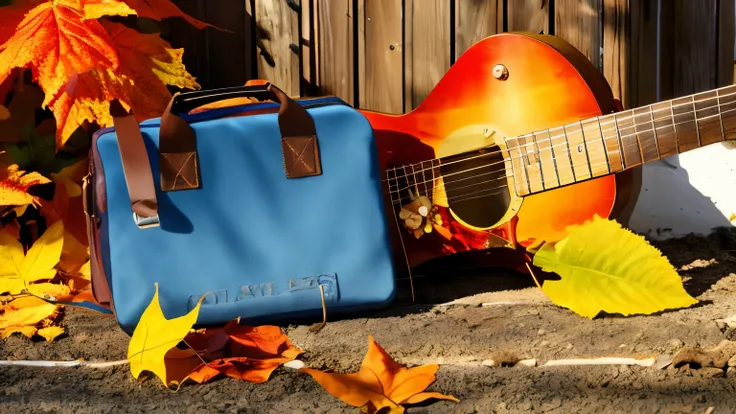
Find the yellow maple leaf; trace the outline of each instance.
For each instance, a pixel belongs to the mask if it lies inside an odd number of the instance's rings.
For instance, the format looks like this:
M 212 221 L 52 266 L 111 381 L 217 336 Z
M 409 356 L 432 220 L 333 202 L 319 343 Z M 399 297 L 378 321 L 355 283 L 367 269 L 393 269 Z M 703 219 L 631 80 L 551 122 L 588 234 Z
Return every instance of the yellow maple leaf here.
M 440 367 L 436 364 L 432 364 L 409 368 L 394 361 L 375 341 L 373 337 L 369 335 L 369 347 L 360 369 L 357 373 L 344 374 L 338 373 L 330 373 L 310 368 L 303 368 L 298 371 L 310 375 L 332 395 L 348 404 L 361 408 L 364 413 L 375 413 L 387 409 L 392 413 L 401 413 L 405 412 L 404 405 L 421 403 L 429 399 L 444 399 L 459 402 L 455 397 L 446 395 L 436 392 L 423 392 L 435 379 L 435 374 Z
M 27 284 L 42 280 L 51 280 L 56 274 L 55 266 L 59 263 L 62 251 L 64 230 L 62 221 L 58 221 L 49 227 L 31 247 L 25 256 L 23 253 L 23 247 L 17 240 L 4 231 L 0 231 L 0 293 L 20 294 L 26 288 Z
M 556 304 L 570 309 L 584 317 L 593 318 L 600 312 L 617 313 L 627 316 L 633 314 L 649 314 L 667 309 L 688 307 L 699 302 L 685 291 L 681 277 L 667 259 L 642 237 L 623 228 L 615 221 L 596 216 L 585 224 L 567 227 L 568 236 L 555 244 L 544 244 L 535 255 L 532 264 L 560 276 L 561 280 L 546 280 L 542 286 L 543 292 Z
M 65 332 L 64 328 L 57 326 L 51 326 L 49 327 L 41 328 L 35 333 L 38 335 L 46 339 L 47 342 L 51 342 L 57 337 Z
M 131 110 L 139 121 L 159 116 L 165 109 L 171 98 L 171 94 L 166 85 L 176 86 L 180 88 L 197 89 L 201 87 L 187 71 L 182 61 L 183 49 L 174 49 L 157 35 L 140 33 L 121 24 L 110 22 L 103 22 L 103 27 L 107 30 L 121 62 L 120 67 L 115 70 L 101 66 L 87 72 L 70 76 L 69 81 L 58 99 L 52 102 L 50 106 L 57 121 L 57 145 L 63 145 L 75 130 L 86 122 L 95 122 L 102 127 L 111 127 L 110 102 L 117 99 L 126 110 Z
M 26 296 L 12 301 L 6 305 L 0 307 L 0 331 L 2 334 L 2 338 L 6 338 L 15 333 L 20 333 L 31 338 L 37 333 L 39 327 L 48 327 L 59 314 L 58 307 L 34 296 Z
M 186 337 L 197 320 L 201 304 L 204 296 L 202 296 L 195 307 L 185 315 L 167 320 L 160 307 L 158 283 L 156 283 L 154 296 L 142 315 L 135 329 L 129 344 L 127 357 L 129 361 L 131 374 L 137 379 L 144 370 L 154 373 L 168 388 L 167 370 L 165 359 L 167 353 Z

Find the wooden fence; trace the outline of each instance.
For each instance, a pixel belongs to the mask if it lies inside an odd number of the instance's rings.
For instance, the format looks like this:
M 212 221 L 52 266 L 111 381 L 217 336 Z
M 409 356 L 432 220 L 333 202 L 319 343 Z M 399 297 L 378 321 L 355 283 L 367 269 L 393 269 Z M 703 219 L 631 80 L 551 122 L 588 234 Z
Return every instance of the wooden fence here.
M 206 89 L 242 84 L 249 79 L 268 79 L 291 95 L 309 96 L 332 93 L 357 107 L 392 113 L 406 112 L 417 106 L 464 51 L 479 39 L 500 32 L 520 30 L 558 35 L 582 51 L 604 74 L 626 108 L 733 83 L 735 0 L 175 0 L 181 9 L 195 17 L 231 31 L 198 30 L 177 19 L 165 22 L 161 28 L 164 36 L 176 47 L 184 47 L 186 65 Z

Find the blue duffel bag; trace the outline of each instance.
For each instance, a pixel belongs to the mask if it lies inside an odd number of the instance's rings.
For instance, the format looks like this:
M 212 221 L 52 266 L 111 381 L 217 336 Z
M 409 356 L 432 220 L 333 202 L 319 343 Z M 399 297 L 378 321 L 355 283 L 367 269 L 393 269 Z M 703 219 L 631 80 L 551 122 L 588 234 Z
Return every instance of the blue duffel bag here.
M 160 304 L 167 319 L 187 314 L 205 294 L 196 325 L 216 325 L 240 317 L 241 323 L 258 324 L 289 322 L 297 319 L 336 315 L 386 306 L 395 296 L 395 277 L 387 218 L 384 212 L 377 148 L 369 122 L 362 114 L 338 98 L 328 97 L 295 101 L 271 84 L 175 94 L 162 117 L 139 123 L 115 101 L 111 108 L 115 127 L 100 130 L 92 140 L 90 171 L 84 182 L 94 296 L 99 303 L 112 309 L 122 329 L 131 334 L 158 287 Z M 195 109 L 229 98 L 252 97 L 268 101 L 191 113 Z

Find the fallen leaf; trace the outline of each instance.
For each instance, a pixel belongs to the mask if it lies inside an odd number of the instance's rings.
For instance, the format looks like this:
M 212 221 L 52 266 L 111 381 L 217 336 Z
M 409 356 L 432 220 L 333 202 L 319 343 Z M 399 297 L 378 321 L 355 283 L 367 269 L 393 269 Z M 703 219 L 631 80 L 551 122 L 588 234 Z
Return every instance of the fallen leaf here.
M 199 89 L 199 85 L 187 71 L 182 61 L 183 49 L 172 49 L 168 43 L 155 34 L 143 34 L 120 24 L 111 22 L 103 22 L 104 26 L 121 60 L 121 66 L 115 70 L 103 67 L 98 67 L 85 73 L 70 76 L 58 99 L 50 106 L 57 122 L 57 145 L 62 146 L 75 130 L 86 122 L 94 122 L 103 127 L 111 126 L 110 102 L 117 99 L 127 111 L 131 110 L 139 121 L 159 116 L 165 109 L 172 96 L 166 85 L 176 86 L 180 88 Z
M 2 207 L 6 206 L 19 207 L 30 205 L 40 206 L 41 202 L 39 198 L 28 194 L 28 189 L 36 185 L 50 183 L 51 180 L 35 172 L 26 173 L 26 171 L 19 170 L 18 165 L 15 164 L 8 167 L 5 174 L 0 175 L 0 211 L 2 211 Z
M 10 118 L 10 113 L 8 109 L 5 106 L 1 105 L 0 106 L 0 121 L 4 121 Z
M 127 357 L 130 362 L 130 370 L 133 377 L 137 379 L 143 371 L 151 372 L 159 378 L 167 388 L 170 384 L 167 375 L 167 369 L 165 359 L 168 352 L 183 340 L 197 320 L 203 296 L 189 313 L 172 319 L 166 319 L 160 307 L 158 282 L 156 283 L 154 296 L 142 315 L 129 343 Z
M 63 185 L 66 189 L 67 196 L 71 198 L 82 196 L 81 184 L 83 179 L 87 174 L 89 170 L 89 159 L 85 157 L 73 164 L 63 168 L 57 173 L 51 173 L 50 175 L 52 180 L 58 184 Z
M 87 72 L 97 67 L 107 67 L 115 71 L 119 64 L 119 59 L 111 40 L 101 23 L 96 20 L 85 20 L 78 0 L 54 0 L 40 3 L 31 9 L 18 24 L 12 36 L 0 48 L 0 84 L 6 79 L 14 68 L 31 68 L 38 83 L 47 95 L 43 106 L 52 104 L 69 78 L 74 74 Z
M 221 329 L 208 329 L 203 332 L 193 332 L 186 337 L 185 342 L 201 355 L 195 358 L 211 359 L 205 363 L 198 364 L 182 382 L 188 379 L 198 383 L 204 383 L 220 375 L 224 375 L 254 383 L 267 382 L 274 370 L 285 363 L 295 359 L 303 351 L 292 345 L 289 339 L 278 326 L 269 325 L 256 327 L 240 325 L 236 319 L 230 322 Z
M 435 392 L 423 392 L 427 387 L 436 380 L 435 374 L 440 367 L 436 364 L 432 364 L 409 368 L 396 362 L 369 336 L 368 351 L 358 372 L 349 374 L 329 373 L 310 368 L 303 368 L 298 371 L 311 375 L 328 392 L 335 397 L 350 405 L 361 408 L 365 413 L 374 413 L 387 408 L 393 413 L 401 413 L 405 411 L 404 405 L 415 404 L 431 399 L 444 399 L 459 402 L 455 397 Z
M 27 284 L 42 280 L 50 280 L 54 278 L 57 272 L 55 268 L 61 257 L 64 230 L 62 222 L 57 222 L 49 227 L 34 243 L 25 255 L 23 255 L 23 247 L 18 241 L 4 231 L 0 231 L 0 293 L 18 294 L 27 288 Z
M 49 327 L 43 328 L 37 331 L 37 335 L 38 335 L 46 339 L 47 342 L 51 342 L 57 337 L 65 332 L 64 328 L 57 326 L 53 326 Z
M 173 3 L 169 0 L 122 0 L 123 4 L 121 6 L 117 0 L 112 3 L 117 3 L 112 7 L 108 5 L 109 0 L 85 0 L 85 17 L 89 19 L 96 19 L 103 16 L 114 15 L 134 15 L 159 21 L 166 18 L 178 17 L 183 19 L 199 29 L 203 29 L 209 26 L 215 27 L 207 23 L 202 22 L 188 15 L 182 11 Z
M 31 338 L 37 333 L 39 328 L 48 327 L 52 324 L 59 315 L 59 308 L 55 305 L 33 296 L 27 296 L 15 299 L 0 308 L 0 331 L 2 334 L 2 338 L 6 338 L 15 333 L 20 333 Z
M 570 309 L 584 317 L 593 318 L 600 312 L 617 313 L 627 316 L 633 314 L 649 314 L 667 309 L 685 308 L 699 302 L 685 291 L 681 278 L 675 269 L 661 252 L 647 242 L 645 238 L 623 228 L 616 221 L 604 219 L 596 216 L 585 224 L 567 227 L 568 236 L 554 245 L 544 244 L 534 256 L 533 264 L 548 272 L 553 272 L 560 276 L 561 280 L 546 280 L 542 286 L 544 293 L 556 304 Z

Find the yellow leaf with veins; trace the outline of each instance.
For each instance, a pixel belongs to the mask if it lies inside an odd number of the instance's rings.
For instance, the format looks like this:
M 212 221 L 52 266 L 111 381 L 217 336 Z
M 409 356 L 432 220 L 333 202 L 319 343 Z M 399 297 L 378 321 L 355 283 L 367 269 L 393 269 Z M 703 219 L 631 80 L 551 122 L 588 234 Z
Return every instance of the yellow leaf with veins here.
M 57 221 L 45 231 L 41 237 L 34 243 L 25 256 L 23 254 L 23 247 L 16 239 L 4 231 L 0 231 L 0 293 L 20 294 L 25 288 L 27 284 L 33 282 L 52 279 L 56 274 L 55 266 L 59 263 L 62 250 L 64 229 L 62 221 Z
M 156 282 L 154 296 L 142 315 L 129 343 L 127 358 L 130 362 L 130 372 L 136 380 L 143 371 L 148 371 L 154 373 L 168 388 L 167 372 L 165 357 L 167 353 L 186 337 L 197 320 L 203 296 L 192 310 L 185 315 L 171 319 L 166 319 L 160 307 L 158 285 Z

